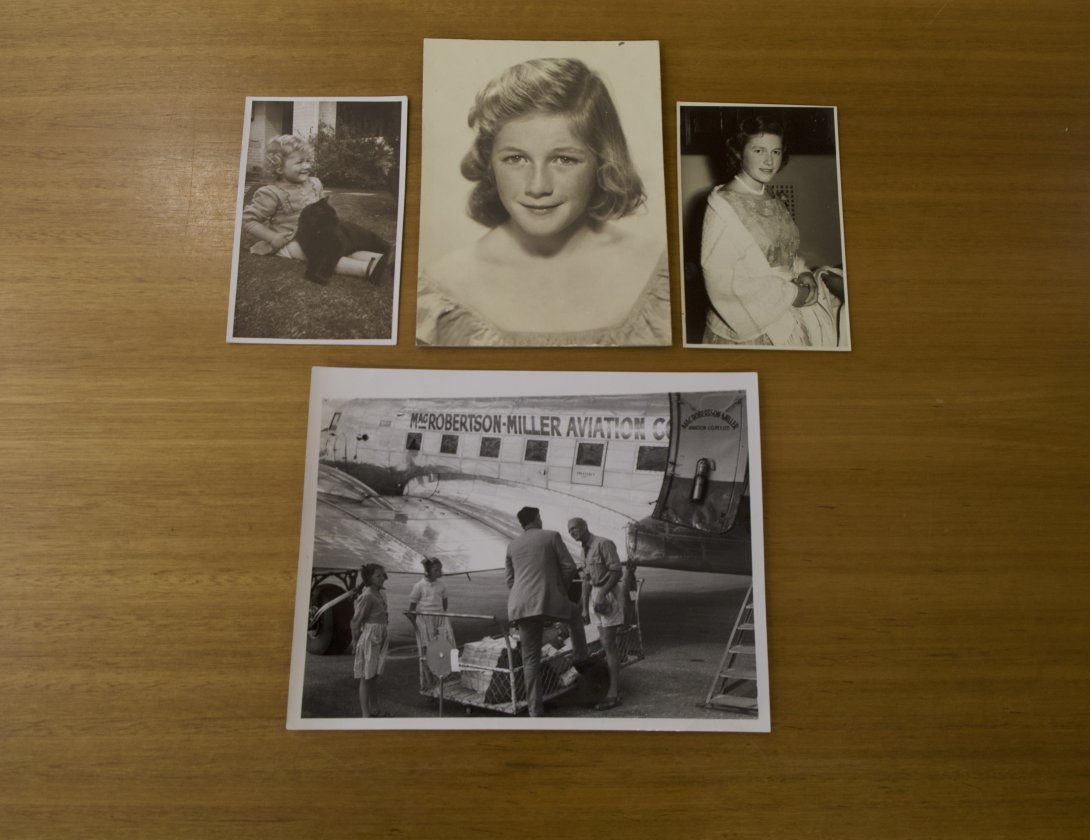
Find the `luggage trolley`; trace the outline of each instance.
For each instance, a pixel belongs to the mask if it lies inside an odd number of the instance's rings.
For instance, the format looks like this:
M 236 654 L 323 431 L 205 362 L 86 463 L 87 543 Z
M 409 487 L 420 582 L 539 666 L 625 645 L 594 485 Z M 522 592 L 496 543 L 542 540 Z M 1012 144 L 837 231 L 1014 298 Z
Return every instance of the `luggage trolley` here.
M 440 717 L 444 701 L 452 701 L 464 707 L 467 715 L 474 707 L 517 716 L 528 708 L 521 658 L 514 629 L 507 620 L 491 615 L 428 611 L 420 612 L 406 611 L 406 615 L 414 625 L 418 655 L 420 695 L 440 700 Z M 574 653 L 563 622 L 546 626 L 540 667 L 541 671 L 543 700 L 548 701 L 581 687 L 583 691 L 605 693 L 607 685 L 588 685 L 589 673 L 581 679 L 574 667 Z M 465 643 L 459 650 L 458 670 L 437 677 L 428 658 L 429 642 L 416 619 L 419 615 L 469 620 L 484 624 L 491 633 L 474 642 Z M 622 668 L 644 659 L 639 612 L 639 594 L 644 581 L 639 579 L 632 593 L 624 627 L 618 634 Z M 588 647 L 592 655 L 602 649 L 600 639 L 588 640 Z

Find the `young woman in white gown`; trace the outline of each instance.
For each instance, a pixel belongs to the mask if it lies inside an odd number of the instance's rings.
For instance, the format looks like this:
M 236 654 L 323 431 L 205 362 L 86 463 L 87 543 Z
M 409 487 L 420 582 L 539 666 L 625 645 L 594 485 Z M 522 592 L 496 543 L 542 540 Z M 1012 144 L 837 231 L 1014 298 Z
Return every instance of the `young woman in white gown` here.
M 738 132 L 727 140 L 727 157 L 734 177 L 713 189 L 707 201 L 702 235 L 701 264 L 710 304 L 703 344 L 791 347 L 837 347 L 841 340 L 839 327 L 841 302 L 829 289 L 843 283 L 842 273 L 829 266 L 810 272 L 799 254 L 800 232 L 783 203 L 767 189 L 769 183 L 788 161 L 782 123 L 758 116 L 742 120 Z

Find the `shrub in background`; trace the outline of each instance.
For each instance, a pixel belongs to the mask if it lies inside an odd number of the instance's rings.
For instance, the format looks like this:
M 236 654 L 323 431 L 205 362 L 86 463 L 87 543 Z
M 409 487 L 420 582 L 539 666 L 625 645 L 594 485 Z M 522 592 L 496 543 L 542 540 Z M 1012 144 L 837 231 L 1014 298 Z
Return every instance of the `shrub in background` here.
M 352 131 L 344 127 L 335 133 L 331 127 L 323 123 L 311 141 L 315 155 L 316 175 L 325 185 L 387 190 L 396 193 L 399 179 L 399 155 L 396 142 L 383 137 L 367 136 L 354 136 Z

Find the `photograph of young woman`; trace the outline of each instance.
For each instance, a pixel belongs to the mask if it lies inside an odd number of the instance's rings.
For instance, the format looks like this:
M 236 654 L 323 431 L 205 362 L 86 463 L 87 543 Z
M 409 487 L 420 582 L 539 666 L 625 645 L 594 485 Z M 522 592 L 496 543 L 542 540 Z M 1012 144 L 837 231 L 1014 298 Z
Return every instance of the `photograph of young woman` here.
M 680 149 L 679 164 L 685 272 L 686 345 L 803 349 L 849 349 L 839 192 L 839 171 L 835 149 L 835 109 L 779 106 L 711 106 L 682 104 L 679 108 Z M 787 177 L 779 177 L 795 150 L 791 125 L 800 136 L 799 153 Z M 706 167 L 700 166 L 700 150 L 705 150 Z
M 417 344 L 441 346 L 639 346 L 671 344 L 670 281 L 666 248 L 657 43 L 553 43 L 425 41 L 423 182 Z M 450 124 L 440 127 L 436 102 L 447 106 L 440 115 L 445 120 L 452 102 L 471 103 L 461 113 L 470 134 L 450 132 Z M 630 142 L 622 125 L 624 114 L 643 104 L 638 142 Z M 452 168 L 452 149 L 459 155 L 460 186 L 431 173 Z M 625 81 L 624 98 L 612 96 L 606 72 Z M 451 223 L 454 215 L 470 220 L 469 226 Z M 510 64 L 512 55 L 527 58 Z

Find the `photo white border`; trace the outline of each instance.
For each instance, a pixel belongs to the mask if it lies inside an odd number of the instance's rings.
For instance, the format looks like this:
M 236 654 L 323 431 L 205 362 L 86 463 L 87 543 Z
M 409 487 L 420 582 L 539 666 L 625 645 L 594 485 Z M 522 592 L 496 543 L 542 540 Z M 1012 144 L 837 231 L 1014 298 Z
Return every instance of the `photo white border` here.
M 287 711 L 288 730 L 602 730 L 706 732 L 771 732 L 764 562 L 763 492 L 757 373 L 471 371 L 337 368 L 313 367 L 312 372 L 301 527 Z M 749 464 L 753 601 L 757 668 L 758 716 L 752 719 L 610 718 L 468 718 L 464 717 L 344 718 L 302 718 L 302 706 L 318 482 L 323 402 L 328 399 L 407 399 L 424 397 L 431 399 L 477 397 L 630 394 L 742 390 L 746 393 Z
M 849 276 L 845 238 L 843 190 L 841 168 L 841 147 L 839 135 L 839 116 L 837 106 L 817 104 L 792 104 L 677 101 L 675 115 L 677 127 L 675 139 L 678 222 L 678 252 L 677 257 L 680 279 L 682 348 L 687 349 L 710 350 L 808 351 L 823 352 L 850 352 L 852 335 L 849 301 Z M 685 259 L 684 194 L 681 172 L 682 142 L 682 107 L 798 109 L 831 109 L 833 116 L 837 191 L 842 268 L 845 279 L 842 317 L 849 326 L 849 341 L 845 347 L 832 347 L 782 346 L 744 344 L 734 345 L 713 345 L 689 342 L 687 326 L 687 299 L 684 270 Z
M 398 340 L 398 319 L 404 247 L 403 241 L 406 194 L 407 135 L 409 102 L 408 96 L 247 96 L 245 100 L 243 133 L 239 167 L 228 311 L 227 343 L 254 344 L 362 345 L 396 345 Z M 373 339 L 305 339 L 237 337 L 233 336 L 238 272 L 242 233 L 242 219 L 253 102 L 361 102 L 366 103 L 401 102 L 400 148 L 397 221 L 395 245 L 397 253 L 394 269 L 391 334 L 389 338 Z

